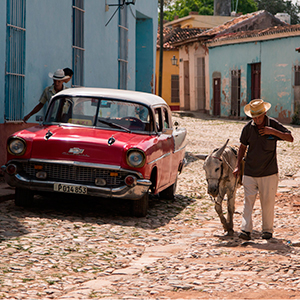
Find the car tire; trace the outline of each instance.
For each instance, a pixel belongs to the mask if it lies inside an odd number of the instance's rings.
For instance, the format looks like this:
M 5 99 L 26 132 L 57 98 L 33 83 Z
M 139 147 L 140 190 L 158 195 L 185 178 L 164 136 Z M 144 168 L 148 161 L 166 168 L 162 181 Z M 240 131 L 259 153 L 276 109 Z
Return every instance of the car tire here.
M 27 207 L 32 206 L 33 202 L 34 193 L 31 190 L 27 189 L 19 188 L 15 188 L 15 204 L 16 206 Z
M 176 177 L 176 181 L 170 186 L 164 190 L 159 193 L 159 195 L 161 199 L 170 200 L 174 200 L 176 190 L 177 186 L 177 179 Z
M 145 217 L 147 214 L 149 202 L 149 193 L 147 192 L 141 199 L 137 200 L 133 200 L 132 211 L 133 216 L 138 217 Z

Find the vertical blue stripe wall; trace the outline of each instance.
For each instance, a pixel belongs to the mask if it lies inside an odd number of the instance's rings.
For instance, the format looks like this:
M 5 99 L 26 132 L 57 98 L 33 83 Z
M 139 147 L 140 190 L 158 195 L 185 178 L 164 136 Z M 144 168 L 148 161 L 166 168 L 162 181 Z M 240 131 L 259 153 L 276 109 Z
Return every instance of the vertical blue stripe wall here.
M 152 38 L 153 34 L 153 28 L 152 23 L 153 23 L 152 19 L 137 19 L 136 36 L 136 91 L 146 91 L 151 93 L 153 86 L 153 80 L 154 67 L 152 58 L 154 53 L 154 47 Z
M 52 80 L 48 76 L 48 72 L 54 72 L 57 68 L 72 67 L 72 0 L 27 0 L 26 5 L 26 48 L 25 71 L 25 101 L 24 114 L 28 113 L 37 103 L 44 88 L 52 84 Z M 85 49 L 84 58 L 84 86 L 118 88 L 118 13 L 108 22 L 115 10 L 116 6 L 110 6 L 108 11 L 105 10 L 105 0 L 84 0 L 84 45 Z M 135 90 L 136 86 L 151 93 L 148 84 L 154 72 L 157 23 L 158 13 L 157 9 L 158 5 L 158 0 L 136 0 L 135 5 L 128 5 L 128 89 Z M 0 123 L 4 123 L 5 81 L 5 67 L 6 47 L 5 43 L 0 43 L 0 79 L 0 108 Z M 145 70 L 143 77 L 139 77 L 140 84 L 136 84 L 136 63 L 136 55 L 140 55 L 140 51 L 136 52 L 136 47 L 144 43 L 148 50 L 143 53 L 145 63 L 138 67 Z M 0 12 L 0 41 L 6 41 L 6 0 L 0 0 L 2 8 Z M 135 26 L 140 16 L 144 16 L 148 21 L 146 27 Z M 116 4 L 119 0 L 107 0 L 107 4 Z M 138 27 L 139 34 L 134 31 Z M 34 116 L 29 121 L 35 121 Z M 147 30 L 143 35 L 142 30 Z M 66 85 L 71 87 L 70 82 Z
M 6 41 L 6 0 L 0 0 L 1 5 L 2 9 L 0 11 L 0 41 L 2 41 L 0 44 L 0 96 L 0 113 L 0 123 L 3 123 L 4 118 L 5 106 L 4 100 L 5 98 L 5 63 L 6 43 L 3 41 Z

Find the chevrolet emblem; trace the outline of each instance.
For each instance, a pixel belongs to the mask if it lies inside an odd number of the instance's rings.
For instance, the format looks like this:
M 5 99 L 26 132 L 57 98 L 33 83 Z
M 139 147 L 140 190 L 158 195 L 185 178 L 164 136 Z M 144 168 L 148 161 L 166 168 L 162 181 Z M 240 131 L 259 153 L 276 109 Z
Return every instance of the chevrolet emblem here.
M 69 154 L 78 155 L 83 154 L 84 150 L 85 149 L 75 148 L 70 148 L 68 152 Z

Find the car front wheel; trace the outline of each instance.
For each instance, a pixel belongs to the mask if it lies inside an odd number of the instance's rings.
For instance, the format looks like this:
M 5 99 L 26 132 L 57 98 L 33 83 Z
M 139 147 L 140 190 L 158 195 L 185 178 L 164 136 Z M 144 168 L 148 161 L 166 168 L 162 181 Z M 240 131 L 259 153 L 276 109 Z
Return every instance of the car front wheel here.
M 170 200 L 174 200 L 176 190 L 177 186 L 177 179 L 176 177 L 176 181 L 170 186 L 164 190 L 159 193 L 159 195 L 161 199 Z
M 141 199 L 137 200 L 133 200 L 133 207 L 132 205 L 133 211 L 133 216 L 138 217 L 145 217 L 147 214 L 149 202 L 149 193 L 147 192 Z
M 33 200 L 34 194 L 31 190 L 27 189 L 20 188 L 16 188 L 15 191 L 15 205 L 17 206 L 28 207 L 32 205 L 33 204 Z

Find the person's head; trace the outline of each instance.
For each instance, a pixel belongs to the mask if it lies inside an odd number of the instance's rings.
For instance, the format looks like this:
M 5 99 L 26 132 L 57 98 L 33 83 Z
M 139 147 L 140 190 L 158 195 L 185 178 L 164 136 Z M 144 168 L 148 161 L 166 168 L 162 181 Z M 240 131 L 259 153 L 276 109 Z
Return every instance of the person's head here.
M 244 111 L 246 115 L 252 118 L 255 123 L 255 124 L 260 125 L 263 123 L 266 113 L 270 108 L 271 106 L 271 104 L 267 102 L 265 102 L 261 99 L 254 99 L 248 104 L 244 107 Z
M 68 83 L 71 79 L 74 73 L 73 73 L 72 69 L 68 68 L 64 68 L 63 70 L 66 76 L 69 76 L 69 78 L 64 80 L 65 83 Z
M 67 77 L 62 69 L 58 69 L 58 70 L 53 73 L 54 74 L 50 73 L 48 74 L 50 78 L 54 79 L 53 80 L 53 83 L 55 91 L 57 92 L 62 90 L 63 89 L 63 85 L 64 81 L 65 80 L 69 78 L 69 76 L 68 75 Z

